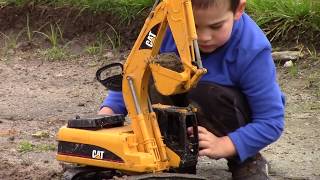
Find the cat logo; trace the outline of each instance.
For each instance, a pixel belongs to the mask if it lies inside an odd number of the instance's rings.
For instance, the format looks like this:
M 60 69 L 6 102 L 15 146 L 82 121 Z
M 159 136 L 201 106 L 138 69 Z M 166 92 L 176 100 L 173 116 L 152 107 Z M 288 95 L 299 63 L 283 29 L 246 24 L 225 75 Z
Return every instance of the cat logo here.
M 103 159 L 104 151 L 94 150 L 92 152 L 92 158 L 95 159 Z
M 154 39 L 156 36 L 156 34 L 155 34 L 150 31 L 148 34 L 147 40 L 146 40 L 145 44 L 151 48 L 153 47 L 153 43 Z
M 144 38 L 142 43 L 141 44 L 140 49 L 152 49 L 154 45 L 155 40 L 157 36 L 158 31 L 160 26 L 160 23 L 158 24 L 153 27 L 152 28 L 149 32 L 144 35 Z

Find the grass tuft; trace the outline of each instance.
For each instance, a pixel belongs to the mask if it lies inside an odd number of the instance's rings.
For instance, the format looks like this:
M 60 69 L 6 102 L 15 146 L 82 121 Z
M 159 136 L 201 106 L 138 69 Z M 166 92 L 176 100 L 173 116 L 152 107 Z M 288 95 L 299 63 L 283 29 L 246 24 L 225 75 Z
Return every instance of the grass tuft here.
M 298 41 L 306 37 L 315 38 L 319 35 L 320 31 L 320 1 L 316 0 L 287 0 L 283 1 L 275 0 L 252 0 L 247 2 L 248 4 L 247 9 L 249 13 L 264 30 L 269 37 L 271 41 L 276 40 L 278 41 L 286 39 L 294 39 Z
M 50 31 L 48 33 L 44 33 L 39 31 L 35 31 L 33 32 L 38 33 L 42 35 L 49 40 L 53 48 L 59 47 L 58 46 L 59 40 L 62 40 L 63 42 L 63 34 L 61 29 L 59 25 L 58 24 L 54 25 L 50 24 Z
M 289 74 L 293 77 L 298 77 L 299 71 L 299 69 L 297 65 L 295 63 L 293 66 L 289 67 Z
M 24 141 L 20 142 L 18 147 L 18 151 L 23 153 L 28 152 L 29 152 L 33 151 L 34 147 L 35 146 L 31 143 L 27 141 Z
M 3 6 L 9 5 L 24 6 L 28 4 L 37 5 L 45 5 L 57 7 L 62 7 L 67 6 L 76 7 L 82 9 L 88 9 L 94 12 L 111 12 L 121 19 L 120 23 L 129 23 L 138 16 L 139 16 L 142 11 L 148 7 L 151 7 L 154 1 L 155 0 L 44 0 L 40 1 L 36 0 L 0 0 L 0 7 Z
M 28 141 L 24 140 L 25 141 L 21 141 L 18 146 L 18 152 L 24 153 L 31 152 L 39 152 L 54 151 L 56 150 L 56 146 L 53 144 L 34 144 Z
M 68 52 L 67 54 L 66 48 L 62 48 L 55 46 L 54 47 L 47 49 L 44 53 L 45 56 L 47 60 L 52 61 L 61 60 L 65 60 L 68 56 Z

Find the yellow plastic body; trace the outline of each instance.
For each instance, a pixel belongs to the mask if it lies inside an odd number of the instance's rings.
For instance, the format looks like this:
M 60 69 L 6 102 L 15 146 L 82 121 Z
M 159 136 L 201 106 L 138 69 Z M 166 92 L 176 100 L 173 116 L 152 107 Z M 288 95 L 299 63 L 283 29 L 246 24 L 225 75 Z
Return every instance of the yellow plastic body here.
M 95 166 L 122 170 L 136 172 L 152 172 L 156 169 L 164 169 L 167 167 L 157 167 L 157 165 L 154 161 L 154 157 L 150 153 L 142 152 L 138 151 L 137 144 L 136 136 L 134 135 L 130 126 L 120 127 L 107 129 L 103 129 L 94 131 L 77 129 L 64 127 L 60 128 L 57 138 L 58 140 L 62 141 L 88 144 L 98 146 L 102 148 L 106 149 L 112 152 L 123 159 L 125 162 L 104 161 L 97 159 L 91 159 L 67 155 L 57 154 L 57 160 L 79 164 Z M 179 157 L 173 153 L 173 156 L 176 162 L 179 162 Z M 176 168 L 179 164 L 173 162 Z M 172 151 L 168 149 L 167 151 Z
M 62 141 L 87 144 L 98 146 L 104 148 L 120 157 L 124 162 L 101 161 L 97 160 L 58 154 L 57 159 L 61 161 L 97 166 L 135 172 L 159 172 L 174 167 L 178 167 L 180 163 L 180 159 L 178 155 L 171 150 L 164 144 L 157 121 L 155 113 L 150 109 L 150 105 L 148 101 L 148 84 L 151 73 L 155 81 L 156 87 L 161 94 L 168 95 L 185 92 L 194 87 L 200 78 L 207 71 L 204 69 L 200 69 L 191 64 L 195 59 L 193 43 L 197 38 L 193 15 L 192 11 L 191 0 L 163 0 L 155 7 L 146 20 L 142 29 L 124 66 L 122 86 L 123 96 L 130 120 L 131 124 L 127 126 L 94 131 L 75 129 L 64 127 L 59 130 L 57 137 L 57 141 Z M 155 64 L 150 61 L 154 56 L 158 54 L 163 37 L 168 26 L 171 30 L 178 49 L 179 54 L 184 67 L 184 71 L 180 73 L 162 67 L 158 64 Z M 156 26 L 159 26 L 157 35 L 150 36 L 151 29 Z M 141 48 L 145 41 L 145 37 L 148 37 L 150 48 Z

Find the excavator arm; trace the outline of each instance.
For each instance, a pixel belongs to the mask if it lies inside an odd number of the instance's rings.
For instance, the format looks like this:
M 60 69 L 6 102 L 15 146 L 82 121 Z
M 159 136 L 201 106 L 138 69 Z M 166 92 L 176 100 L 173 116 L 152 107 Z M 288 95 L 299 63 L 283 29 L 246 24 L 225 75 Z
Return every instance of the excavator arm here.
M 146 20 L 142 29 L 124 66 L 122 86 L 123 97 L 128 111 L 128 115 L 131 119 L 133 131 L 137 136 L 139 146 L 139 150 L 151 153 L 161 162 L 166 161 L 167 159 L 165 147 L 161 138 L 161 135 L 155 114 L 150 106 L 148 94 L 149 79 L 152 74 L 157 90 L 164 95 L 171 95 L 185 92 L 196 85 L 197 81 L 207 71 L 202 67 L 198 49 L 197 45 L 197 37 L 191 4 L 191 0 L 164 0 L 157 4 L 157 2 Z M 177 47 L 178 53 L 183 65 L 184 71 L 179 73 L 164 67 L 159 64 L 152 61 L 155 56 L 158 55 L 161 43 L 167 29 L 170 28 Z M 192 62 L 198 62 L 198 67 L 194 66 Z

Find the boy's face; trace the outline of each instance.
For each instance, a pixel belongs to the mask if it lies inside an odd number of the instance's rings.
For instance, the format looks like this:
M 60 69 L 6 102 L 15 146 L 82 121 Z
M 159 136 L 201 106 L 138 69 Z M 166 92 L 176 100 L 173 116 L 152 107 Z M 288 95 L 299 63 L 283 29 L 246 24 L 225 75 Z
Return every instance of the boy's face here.
M 210 53 L 214 51 L 218 48 L 224 45 L 230 38 L 233 26 L 234 21 L 240 18 L 242 12 L 239 14 L 238 12 L 234 13 L 231 10 L 230 0 L 221 0 L 212 5 L 207 8 L 194 8 L 193 12 L 194 14 L 195 21 L 198 38 L 199 47 L 202 52 L 206 53 Z M 239 7 L 237 11 L 242 10 Z M 241 2 L 240 5 L 241 7 Z

